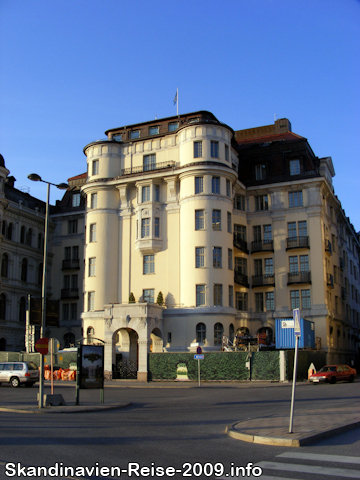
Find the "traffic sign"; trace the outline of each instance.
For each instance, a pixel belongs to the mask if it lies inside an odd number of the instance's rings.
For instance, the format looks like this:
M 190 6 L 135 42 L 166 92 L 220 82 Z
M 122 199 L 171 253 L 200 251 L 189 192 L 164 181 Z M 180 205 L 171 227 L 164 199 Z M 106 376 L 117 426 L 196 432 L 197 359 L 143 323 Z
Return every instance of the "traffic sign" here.
M 204 355 L 194 355 L 194 359 L 197 360 L 203 360 L 204 359 Z
M 35 350 L 39 353 L 43 355 L 49 354 L 48 353 L 48 348 L 49 342 L 48 338 L 41 338 L 35 342 Z
M 300 309 L 293 309 L 294 328 L 294 332 L 295 336 L 301 336 L 300 316 Z
M 198 345 L 196 352 L 197 350 L 197 354 L 202 354 L 202 348 L 199 346 Z

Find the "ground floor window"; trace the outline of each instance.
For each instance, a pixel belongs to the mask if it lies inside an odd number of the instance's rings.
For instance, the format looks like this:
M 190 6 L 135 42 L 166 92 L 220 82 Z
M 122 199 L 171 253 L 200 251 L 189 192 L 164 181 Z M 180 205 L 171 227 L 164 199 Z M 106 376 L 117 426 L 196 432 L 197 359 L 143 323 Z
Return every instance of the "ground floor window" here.
M 222 343 L 222 339 L 224 328 L 223 330 L 223 325 L 220 323 L 216 323 L 214 326 L 214 345 L 221 345 Z
M 196 327 L 196 334 L 197 342 L 200 343 L 204 343 L 206 338 L 206 327 L 204 323 L 198 323 Z

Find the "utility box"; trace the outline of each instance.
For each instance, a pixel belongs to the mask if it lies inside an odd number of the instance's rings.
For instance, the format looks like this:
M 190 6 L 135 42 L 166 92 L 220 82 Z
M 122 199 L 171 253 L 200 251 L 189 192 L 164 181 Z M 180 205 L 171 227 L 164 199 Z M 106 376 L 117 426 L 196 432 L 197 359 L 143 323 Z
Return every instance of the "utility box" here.
M 276 349 L 291 349 L 295 348 L 294 322 L 292 318 L 286 319 L 276 319 L 275 321 Z M 301 335 L 299 338 L 298 348 L 315 348 L 315 326 L 314 322 L 300 318 Z

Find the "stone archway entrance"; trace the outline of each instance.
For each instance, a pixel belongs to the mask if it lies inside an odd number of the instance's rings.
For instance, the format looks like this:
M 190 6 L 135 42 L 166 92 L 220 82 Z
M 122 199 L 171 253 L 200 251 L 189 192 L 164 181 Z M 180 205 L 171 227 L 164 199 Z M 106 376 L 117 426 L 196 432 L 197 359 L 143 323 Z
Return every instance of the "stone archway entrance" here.
M 153 353 L 162 353 L 163 351 L 163 343 L 162 334 L 159 328 L 154 328 L 151 334 L 150 335 L 151 342 L 150 347 L 150 351 Z
M 118 379 L 137 379 L 138 361 L 138 335 L 136 331 L 130 328 L 121 328 L 113 334 L 113 378 Z

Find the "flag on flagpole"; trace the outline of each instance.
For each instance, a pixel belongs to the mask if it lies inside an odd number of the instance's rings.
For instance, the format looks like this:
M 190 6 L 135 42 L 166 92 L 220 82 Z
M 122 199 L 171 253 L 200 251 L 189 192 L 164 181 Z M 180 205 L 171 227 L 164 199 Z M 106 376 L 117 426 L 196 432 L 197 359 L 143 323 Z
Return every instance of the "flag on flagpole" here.
M 177 104 L 178 93 L 177 91 L 174 98 L 174 102 L 173 100 L 175 106 L 176 102 Z

